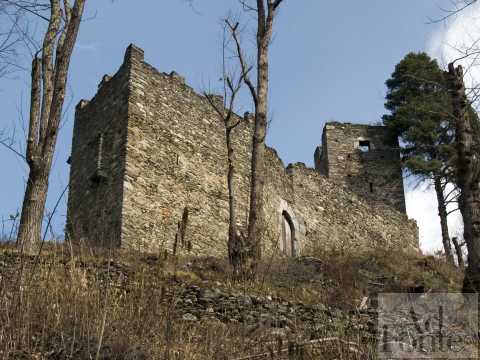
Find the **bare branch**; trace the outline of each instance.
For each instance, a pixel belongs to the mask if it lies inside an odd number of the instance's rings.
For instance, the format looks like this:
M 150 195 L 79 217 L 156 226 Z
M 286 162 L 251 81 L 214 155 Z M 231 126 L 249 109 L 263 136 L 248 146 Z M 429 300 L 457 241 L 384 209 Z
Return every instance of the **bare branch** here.
M 458 14 L 470 6 L 477 2 L 477 0 L 464 0 L 453 5 L 457 7 L 456 8 L 452 10 L 443 8 L 440 8 L 446 15 L 437 19 L 429 19 L 429 23 L 432 24 L 442 22 Z M 464 3 L 462 5 L 458 6 L 456 6 L 460 3 Z
M 42 14 L 42 12 L 47 10 L 51 7 L 45 3 L 39 3 L 36 1 L 20 1 L 4 0 L 0 0 L 0 5 L 4 4 L 12 6 L 22 10 L 38 17 L 48 22 L 51 20 Z
M 459 194 L 459 190 L 456 186 L 446 195 L 445 194 L 445 199 L 446 201 L 450 201 L 453 200 L 449 197 L 454 196 L 455 202 L 456 202 Z
M 229 19 L 225 19 L 225 22 L 229 29 L 231 35 L 235 43 L 237 57 L 239 61 L 241 69 L 242 75 L 242 79 L 249 89 L 252 97 L 255 104 L 256 105 L 258 101 L 255 87 L 250 79 L 249 74 L 253 67 L 252 66 L 248 66 L 242 49 L 237 30 L 238 30 L 239 23 L 232 24 Z
M 273 10 L 275 10 L 280 6 L 283 1 L 284 0 L 275 0 L 273 3 Z
M 21 152 L 16 149 L 15 150 L 14 144 L 12 139 L 4 138 L 6 139 L 0 139 L 0 145 L 4 147 L 12 152 L 17 156 L 23 160 L 26 161 L 26 157 Z
M 450 210 L 448 213 L 447 211 L 447 216 L 460 210 L 459 208 L 454 208 L 456 209 Z
M 210 105 L 223 121 L 225 117 L 224 111 L 219 107 L 215 101 L 215 98 L 213 94 L 210 94 L 206 92 L 203 93 L 203 94 L 209 103 Z
M 239 0 L 240 5 L 241 4 L 244 11 L 250 11 L 257 12 L 257 8 L 249 4 L 248 4 L 246 0 Z

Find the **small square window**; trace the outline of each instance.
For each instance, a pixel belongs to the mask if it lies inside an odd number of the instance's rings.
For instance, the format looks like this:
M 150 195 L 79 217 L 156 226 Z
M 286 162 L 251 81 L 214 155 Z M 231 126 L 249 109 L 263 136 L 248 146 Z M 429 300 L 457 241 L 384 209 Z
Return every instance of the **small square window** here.
M 371 149 L 371 144 L 369 140 L 360 140 L 359 142 L 358 149 L 363 152 L 369 152 Z

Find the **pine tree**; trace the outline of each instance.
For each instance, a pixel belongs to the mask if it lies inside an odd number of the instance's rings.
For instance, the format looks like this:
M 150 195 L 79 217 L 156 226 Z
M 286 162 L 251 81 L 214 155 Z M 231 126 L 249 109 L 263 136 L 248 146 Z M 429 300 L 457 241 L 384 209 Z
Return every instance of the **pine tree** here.
M 389 130 L 390 140 L 399 138 L 404 167 L 408 173 L 433 182 L 438 202 L 438 208 L 442 233 L 442 242 L 448 262 L 454 263 L 448 230 L 447 216 L 448 218 L 447 204 L 452 201 L 450 198 L 452 194 L 445 195 L 445 188 L 447 184 L 455 182 L 454 175 L 455 153 L 455 124 L 452 115 L 452 107 L 445 81 L 445 73 L 441 70 L 436 61 L 431 59 L 426 53 L 409 53 L 396 67 L 391 77 L 386 83 L 388 90 L 385 106 L 390 113 L 383 116 L 383 123 Z

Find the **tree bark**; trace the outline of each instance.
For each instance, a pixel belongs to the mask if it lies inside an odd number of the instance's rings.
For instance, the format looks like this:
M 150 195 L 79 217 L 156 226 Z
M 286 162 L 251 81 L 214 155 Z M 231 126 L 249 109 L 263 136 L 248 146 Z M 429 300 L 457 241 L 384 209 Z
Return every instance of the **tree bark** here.
M 269 62 L 268 53 L 271 40 L 276 9 L 280 5 L 281 0 L 272 1 L 268 0 L 266 9 L 263 0 L 257 0 L 258 27 L 257 30 L 257 92 L 255 100 L 255 122 L 252 147 L 251 172 L 250 204 L 248 222 L 248 236 L 246 248 L 246 258 L 245 262 L 246 269 L 249 274 L 254 275 L 256 271 L 261 255 L 262 239 L 264 231 L 264 215 L 263 217 L 265 173 L 264 167 L 266 146 L 265 143 L 267 130 L 268 108 L 269 68 Z
M 39 239 L 41 233 L 47 192 L 48 192 L 48 175 L 46 176 L 40 172 L 35 170 L 30 172 L 22 207 L 22 215 L 20 219 L 17 246 L 22 253 L 33 255 L 38 250 L 40 242 Z
M 464 238 L 467 246 L 468 254 L 468 264 L 465 275 L 463 287 L 464 292 L 480 292 L 480 187 L 478 175 L 478 160 L 473 150 L 473 133 L 467 109 L 469 104 L 466 96 L 463 78 L 463 70 L 461 66 L 456 67 L 451 62 L 448 67 L 448 84 L 452 99 L 453 107 L 453 113 L 456 123 L 456 136 L 458 161 L 457 164 L 457 178 L 458 186 L 461 191 L 459 199 L 459 207 L 462 214 L 464 225 Z
M 249 209 L 248 226 L 248 239 L 245 249 L 246 261 L 245 266 L 247 271 L 253 274 L 256 272 L 257 264 L 261 257 L 261 238 L 263 231 L 263 202 L 264 184 L 265 180 L 264 175 L 265 139 L 266 131 L 266 113 L 260 114 L 258 110 L 255 119 L 255 124 L 252 148 L 251 173 L 250 205 Z M 259 93 L 259 104 L 266 110 L 266 104 L 262 104 L 260 92 Z
M 447 222 L 448 215 L 443 189 L 440 177 L 434 175 L 434 185 L 437 198 L 438 206 L 438 211 L 440 219 L 442 240 L 446 258 L 449 263 L 453 265 L 454 264 L 454 260 L 450 241 L 448 225 L 448 220 Z

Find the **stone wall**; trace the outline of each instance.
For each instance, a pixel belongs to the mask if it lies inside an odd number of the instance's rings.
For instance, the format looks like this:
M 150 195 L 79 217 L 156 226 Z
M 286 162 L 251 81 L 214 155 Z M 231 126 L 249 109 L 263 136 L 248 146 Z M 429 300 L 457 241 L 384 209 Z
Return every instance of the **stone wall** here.
M 386 128 L 382 126 L 372 126 L 346 123 L 330 122 L 325 125 L 322 140 L 322 153 L 316 156 L 316 169 L 337 183 L 345 184 L 356 193 L 370 201 L 385 202 L 393 206 L 400 211 L 406 212 L 399 146 L 391 147 L 385 144 L 386 134 Z
M 67 227 L 67 236 L 74 239 L 87 241 L 93 244 L 110 245 L 119 245 L 121 236 L 121 215 L 123 203 L 123 179 L 126 148 L 129 69 L 125 64 L 112 79 L 105 75 L 99 86 L 98 92 L 91 101 L 82 100 L 76 107 L 74 129 L 72 144 L 70 179 L 70 188 L 68 202 Z
M 334 183 L 328 178 L 301 163 L 288 165 L 287 172 L 293 184 L 294 202 L 292 207 L 297 217 L 306 220 L 305 229 L 304 252 L 309 253 L 311 248 L 334 248 L 342 250 L 356 250 L 364 248 L 388 247 L 418 249 L 418 229 L 415 220 L 408 220 L 407 216 L 385 204 L 369 202 L 345 186 Z
M 222 123 L 204 97 L 199 95 L 176 73 L 162 73 L 145 63 L 142 49 L 130 46 L 120 71 L 100 89 L 99 94 L 77 116 L 74 142 L 69 213 L 83 225 L 89 223 L 96 208 L 100 209 L 114 197 L 112 212 L 105 214 L 111 218 L 102 221 L 96 234 L 87 233 L 94 242 L 102 243 L 100 232 L 111 224 L 117 224 L 112 234 L 116 234 L 121 223 L 120 246 L 148 252 L 162 252 L 166 249 L 199 254 L 225 256 L 228 230 L 228 203 L 226 177 L 227 163 L 224 128 Z M 394 246 L 418 248 L 417 226 L 403 214 L 382 204 L 371 204 L 342 185 L 301 164 L 290 165 L 286 168 L 274 150 L 269 148 L 267 152 L 264 214 L 267 222 L 263 239 L 265 253 L 275 254 L 285 250 L 278 245 L 288 226 L 292 234 L 292 253 L 305 254 L 316 248 L 334 247 L 356 249 L 363 247 Z M 85 187 L 77 184 L 84 184 L 91 170 L 79 171 L 76 167 L 95 162 L 95 155 L 84 142 L 105 125 L 122 128 L 125 134 L 124 141 L 109 149 L 116 153 L 112 166 L 105 170 L 112 187 L 104 187 L 103 203 L 95 202 L 95 197 L 87 196 L 88 204 L 79 206 Z M 242 118 L 233 135 L 235 152 L 237 207 L 239 227 L 245 227 L 248 211 L 249 174 L 252 122 L 250 118 Z M 110 113 L 122 113 L 122 121 L 103 123 Z M 106 98 L 115 98 L 109 101 L 102 96 L 114 86 L 116 90 Z M 185 226 L 185 237 L 178 236 L 180 224 Z M 81 137 L 87 130 L 84 124 L 89 124 L 91 135 Z M 121 213 L 117 210 L 121 201 Z
M 179 249 L 183 248 L 198 253 L 221 255 L 226 254 L 226 240 L 228 217 L 228 204 L 226 178 L 227 164 L 224 129 L 221 122 L 204 97 L 196 94 L 177 73 L 161 73 L 143 61 L 143 51 L 132 47 L 130 93 L 128 104 L 128 136 L 123 214 L 122 244 L 143 251 L 156 251 L 173 248 L 179 224 L 187 208 L 188 218 L 183 244 L 177 244 Z M 237 172 L 235 183 L 238 195 L 237 209 L 240 224 L 244 224 L 247 212 L 249 179 L 248 172 L 251 122 L 243 121 L 233 132 Z

